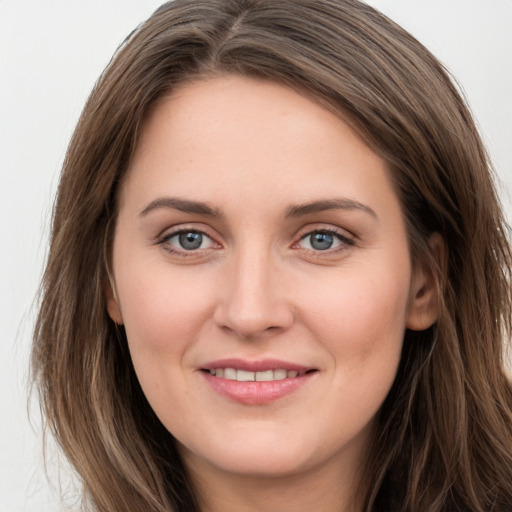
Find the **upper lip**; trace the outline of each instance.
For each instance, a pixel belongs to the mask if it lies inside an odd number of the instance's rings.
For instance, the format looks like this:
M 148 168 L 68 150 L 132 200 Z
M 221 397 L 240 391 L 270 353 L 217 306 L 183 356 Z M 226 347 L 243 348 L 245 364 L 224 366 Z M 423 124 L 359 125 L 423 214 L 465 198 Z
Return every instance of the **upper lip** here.
M 294 371 L 302 372 L 315 369 L 315 368 L 292 362 L 274 359 L 251 360 L 235 358 L 228 358 L 209 362 L 201 366 L 201 369 L 208 370 L 222 368 L 231 368 L 255 372 L 282 369 L 289 371 Z

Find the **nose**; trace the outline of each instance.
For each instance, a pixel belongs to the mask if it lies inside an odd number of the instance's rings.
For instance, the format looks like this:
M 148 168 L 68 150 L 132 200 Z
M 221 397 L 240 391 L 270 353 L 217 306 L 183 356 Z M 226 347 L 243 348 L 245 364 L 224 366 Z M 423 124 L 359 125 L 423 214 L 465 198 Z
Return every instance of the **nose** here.
M 272 255 L 261 252 L 259 254 L 254 251 L 244 251 L 227 265 L 221 296 L 214 314 L 214 320 L 220 328 L 244 339 L 255 339 L 284 332 L 293 324 L 294 318 L 293 308 L 287 299 L 287 292 L 283 273 L 272 259 Z

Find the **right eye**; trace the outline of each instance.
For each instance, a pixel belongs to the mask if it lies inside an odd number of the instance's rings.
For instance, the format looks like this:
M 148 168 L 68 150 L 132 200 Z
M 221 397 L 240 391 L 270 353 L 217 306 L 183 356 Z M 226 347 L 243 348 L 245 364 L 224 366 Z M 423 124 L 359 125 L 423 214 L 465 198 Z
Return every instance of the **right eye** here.
M 196 251 L 202 249 L 208 249 L 214 247 L 214 241 L 203 232 L 192 230 L 183 230 L 181 231 L 175 232 L 165 236 L 160 243 L 169 247 L 172 251 L 181 252 L 187 252 Z

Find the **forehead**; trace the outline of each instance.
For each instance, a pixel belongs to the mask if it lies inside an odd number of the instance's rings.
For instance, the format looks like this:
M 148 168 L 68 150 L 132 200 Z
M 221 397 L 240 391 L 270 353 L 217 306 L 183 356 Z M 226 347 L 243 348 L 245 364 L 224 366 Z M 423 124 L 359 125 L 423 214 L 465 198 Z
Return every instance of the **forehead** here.
M 183 84 L 169 95 L 160 99 L 147 119 L 123 189 L 147 200 L 163 192 L 209 202 L 213 199 L 232 203 L 259 204 L 264 197 L 273 204 L 283 201 L 301 203 L 329 196 L 361 196 L 367 199 L 391 192 L 386 165 L 343 120 L 307 97 L 285 86 L 273 82 L 237 76 L 225 76 Z M 380 180 L 387 187 L 378 186 Z

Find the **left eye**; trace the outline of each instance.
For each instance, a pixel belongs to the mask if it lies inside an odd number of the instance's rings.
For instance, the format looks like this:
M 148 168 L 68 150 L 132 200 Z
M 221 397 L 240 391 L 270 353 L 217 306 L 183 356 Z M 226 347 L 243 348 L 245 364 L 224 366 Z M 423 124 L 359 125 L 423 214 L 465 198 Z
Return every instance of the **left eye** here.
M 167 238 L 166 242 L 170 245 L 181 250 L 190 251 L 209 248 L 213 246 L 213 240 L 203 233 L 195 231 L 181 231 L 183 232 L 175 233 Z
M 325 231 L 315 231 L 317 232 L 310 233 L 303 237 L 300 241 L 302 248 L 310 250 L 321 251 L 325 251 L 330 249 L 334 249 L 344 244 L 352 245 L 350 240 L 337 234 Z

